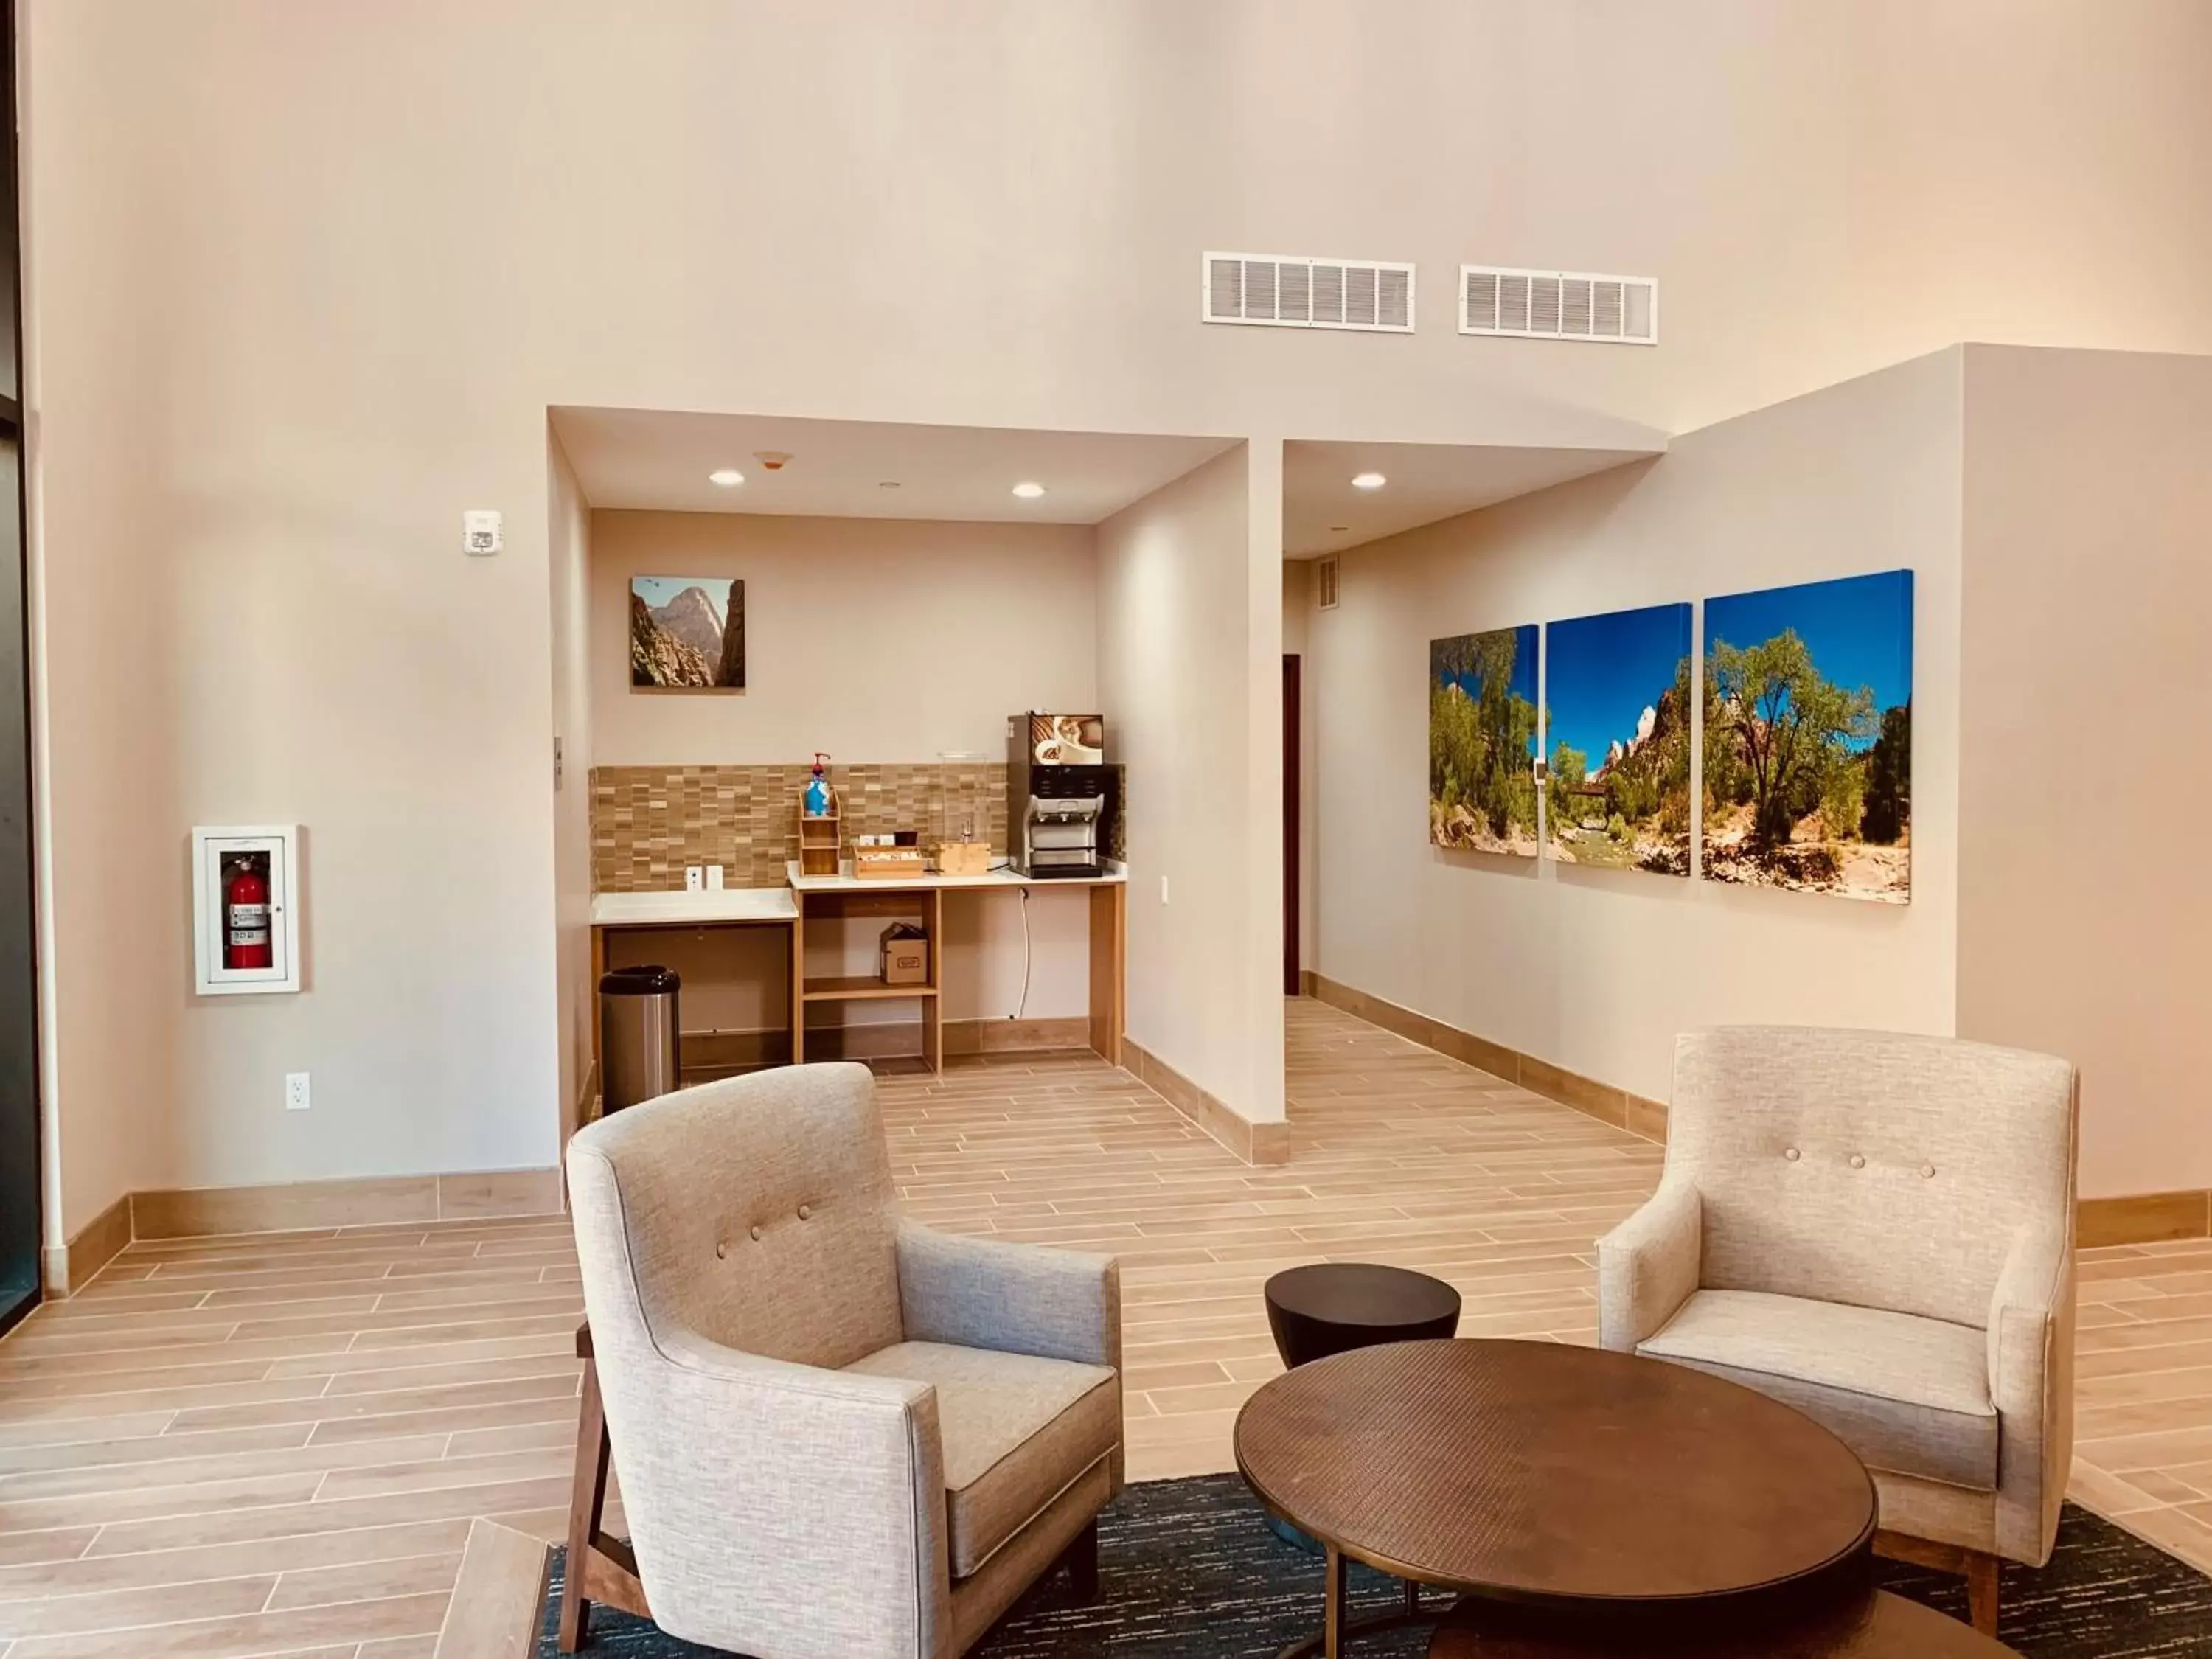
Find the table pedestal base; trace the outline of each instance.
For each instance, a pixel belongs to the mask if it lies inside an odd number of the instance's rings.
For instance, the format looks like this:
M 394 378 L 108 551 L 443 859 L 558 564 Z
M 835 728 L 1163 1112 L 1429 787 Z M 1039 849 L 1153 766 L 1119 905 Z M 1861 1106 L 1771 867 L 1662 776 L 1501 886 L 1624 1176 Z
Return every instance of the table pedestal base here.
M 1435 1623 L 1452 1609 L 1449 1601 L 1425 1610 L 1421 1601 L 1421 1585 L 1413 1581 L 1402 1581 L 1403 1602 L 1399 1611 L 1352 1619 L 1347 1606 L 1345 1558 L 1333 1547 L 1323 1547 L 1326 1576 L 1324 1624 L 1322 1633 L 1291 1644 L 1279 1650 L 1276 1659 L 1340 1659 L 1345 1644 L 1352 1638 Z

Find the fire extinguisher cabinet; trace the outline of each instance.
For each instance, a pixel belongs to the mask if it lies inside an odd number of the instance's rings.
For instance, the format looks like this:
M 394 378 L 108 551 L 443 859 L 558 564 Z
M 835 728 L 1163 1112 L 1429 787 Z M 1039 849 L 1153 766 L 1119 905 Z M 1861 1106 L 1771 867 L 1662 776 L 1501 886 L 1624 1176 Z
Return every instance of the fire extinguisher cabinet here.
M 199 826 L 191 830 L 195 989 L 201 996 L 289 993 L 300 990 L 299 825 L 272 826 Z

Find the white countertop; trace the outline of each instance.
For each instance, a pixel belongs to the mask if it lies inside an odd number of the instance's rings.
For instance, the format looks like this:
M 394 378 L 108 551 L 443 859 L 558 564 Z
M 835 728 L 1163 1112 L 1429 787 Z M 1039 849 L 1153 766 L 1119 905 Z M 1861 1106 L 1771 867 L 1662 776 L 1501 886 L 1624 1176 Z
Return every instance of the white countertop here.
M 732 888 L 716 890 L 676 890 L 602 893 L 593 897 L 590 922 L 596 927 L 650 926 L 741 922 L 775 922 L 793 921 L 797 912 L 795 898 L 788 887 L 771 888 Z
M 998 889 L 1076 887 L 1127 884 L 1126 866 L 1117 863 L 1109 865 L 1106 873 L 1094 877 L 1024 877 L 1008 868 L 997 868 L 981 875 L 945 875 L 933 873 L 878 879 L 861 879 L 852 875 L 852 862 L 848 859 L 836 876 L 801 876 L 796 861 L 787 864 L 790 887 L 799 891 Z

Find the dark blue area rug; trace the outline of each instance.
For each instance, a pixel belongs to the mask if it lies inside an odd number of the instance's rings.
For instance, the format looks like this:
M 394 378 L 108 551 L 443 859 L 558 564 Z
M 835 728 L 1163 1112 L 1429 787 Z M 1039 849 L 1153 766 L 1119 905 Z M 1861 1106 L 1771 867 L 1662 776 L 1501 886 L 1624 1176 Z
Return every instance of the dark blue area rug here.
M 1319 1629 L 1321 1562 L 1279 1540 L 1263 1525 L 1261 1512 L 1237 1477 L 1213 1476 L 1130 1486 L 1101 1518 L 1101 1596 L 1095 1605 L 1075 1606 L 1064 1575 L 1047 1576 L 976 1649 L 975 1659 L 1182 1659 L 1183 1655 L 1261 1659 Z M 2038 1572 L 2007 1565 L 2002 1584 L 2000 1638 L 2030 1659 L 2150 1659 L 2154 1656 L 2212 1656 L 2212 1579 L 2089 1512 L 2068 1504 L 2052 1561 Z M 671 1638 L 645 1622 L 595 1607 L 587 1651 L 612 1659 L 721 1659 L 717 1652 Z M 1877 1571 L 1884 1587 L 1960 1617 L 1965 1611 L 1961 1581 L 1884 1561 Z M 1407 1631 L 1359 1640 L 1350 1646 L 1358 1659 L 1402 1659 L 1426 1652 L 1427 1632 Z M 1351 1577 L 1354 1606 L 1385 1611 L 1399 1601 L 1396 1583 L 1355 1566 Z M 552 1659 L 562 1565 L 557 1551 L 538 1652 Z

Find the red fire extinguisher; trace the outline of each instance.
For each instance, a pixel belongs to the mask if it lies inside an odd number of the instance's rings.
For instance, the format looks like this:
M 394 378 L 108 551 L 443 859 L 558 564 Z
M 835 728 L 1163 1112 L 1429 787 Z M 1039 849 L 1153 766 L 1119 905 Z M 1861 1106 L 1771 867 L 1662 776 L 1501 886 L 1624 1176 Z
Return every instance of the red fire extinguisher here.
M 241 861 L 234 865 L 224 884 L 224 966 L 233 969 L 268 968 L 273 964 L 268 881 L 248 862 Z

